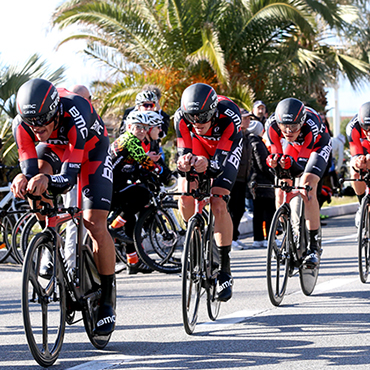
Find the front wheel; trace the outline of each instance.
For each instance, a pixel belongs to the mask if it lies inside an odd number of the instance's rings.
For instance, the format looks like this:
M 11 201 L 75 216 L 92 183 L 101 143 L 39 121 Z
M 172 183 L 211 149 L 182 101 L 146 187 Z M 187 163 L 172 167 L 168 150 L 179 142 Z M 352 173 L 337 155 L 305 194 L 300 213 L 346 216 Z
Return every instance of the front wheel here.
M 202 243 L 200 226 L 198 219 L 192 219 L 189 224 L 185 240 L 182 262 L 182 314 L 184 327 L 187 334 L 192 334 L 196 326 L 201 295 L 202 271 L 202 252 L 201 243 Z
M 366 283 L 368 278 L 370 261 L 370 217 L 369 213 L 370 207 L 370 199 L 367 195 L 363 200 L 361 206 L 361 214 L 360 223 L 358 229 L 358 262 L 360 279 L 362 283 Z
M 56 274 L 44 275 L 43 268 L 44 261 L 51 261 L 54 267 L 55 265 L 54 255 L 51 238 L 48 234 L 40 233 L 33 238 L 28 248 L 24 261 L 22 277 L 22 311 L 24 327 L 29 348 L 35 360 L 43 367 L 50 367 L 57 359 L 62 347 L 65 329 L 66 309 L 66 299 L 62 268 L 58 260 L 56 268 Z
M 270 229 L 268 239 L 267 262 L 267 280 L 268 292 L 271 303 L 276 306 L 280 305 L 283 299 L 286 290 L 291 262 L 291 257 L 289 244 L 292 233 L 289 214 L 287 213 L 286 209 L 281 207 L 275 212 Z

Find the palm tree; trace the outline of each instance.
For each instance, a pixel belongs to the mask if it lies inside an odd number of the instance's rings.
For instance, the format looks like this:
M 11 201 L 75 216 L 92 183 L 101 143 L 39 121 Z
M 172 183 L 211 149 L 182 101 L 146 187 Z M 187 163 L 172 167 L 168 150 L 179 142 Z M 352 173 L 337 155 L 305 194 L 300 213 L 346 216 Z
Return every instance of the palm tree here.
M 119 76 L 119 83 L 113 79 L 104 87 L 106 95 L 102 108 L 102 114 L 109 108 L 130 102 L 144 81 L 158 84 L 164 93 L 163 105 L 172 114 L 179 105 L 181 93 L 185 87 L 194 82 L 204 82 L 212 84 L 218 92 L 229 96 L 241 106 L 249 109 L 255 97 L 270 102 L 272 108 L 283 97 L 295 95 L 307 101 L 322 95 L 324 84 L 334 80 L 339 73 L 345 74 L 355 86 L 369 73 L 369 65 L 353 58 L 343 50 L 337 50 L 322 41 L 322 30 L 333 30 L 338 33 L 349 26 L 343 15 L 356 15 L 356 8 L 348 5 L 339 6 L 335 0 L 317 1 L 283 0 L 158 0 L 153 2 L 148 0 L 73 0 L 60 5 L 53 17 L 54 25 L 64 28 L 77 24 L 85 29 L 63 40 L 85 39 L 88 43 L 85 53 L 111 67 L 113 78 Z
M 39 56 L 36 54 L 29 58 L 25 65 L 21 67 L 12 65 L 0 65 L 0 161 L 6 164 L 13 164 L 17 162 L 18 156 L 11 130 L 12 119 L 17 115 L 16 106 L 16 93 L 22 84 L 32 78 L 41 77 L 49 80 L 54 83 L 58 83 L 63 81 L 64 66 L 55 71 L 50 72 L 46 62 L 41 60 Z

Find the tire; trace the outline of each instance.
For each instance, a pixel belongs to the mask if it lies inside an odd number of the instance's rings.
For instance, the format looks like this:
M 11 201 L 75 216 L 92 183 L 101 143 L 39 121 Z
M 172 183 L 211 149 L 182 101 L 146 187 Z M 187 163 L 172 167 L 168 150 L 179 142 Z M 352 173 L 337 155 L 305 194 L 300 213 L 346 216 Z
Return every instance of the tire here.
M 267 280 L 268 292 L 271 303 L 275 306 L 279 306 L 282 301 L 286 290 L 289 274 L 291 257 L 290 254 L 289 243 L 292 236 L 292 232 L 288 214 L 286 208 L 280 207 L 275 213 L 271 225 L 268 238 L 267 263 Z
M 83 275 L 81 277 L 81 289 L 83 293 L 83 304 L 82 313 L 85 329 L 90 341 L 96 349 L 101 349 L 105 348 L 109 341 L 112 334 L 105 336 L 94 334 L 93 330 L 96 326 L 101 292 L 100 287 L 100 279 L 94 260 L 93 254 L 90 248 L 86 245 L 83 245 L 81 251 L 81 271 L 83 271 Z
M 192 334 L 196 326 L 201 295 L 202 277 L 202 250 L 201 245 L 202 241 L 201 236 L 201 232 L 198 219 L 194 218 L 189 223 L 185 241 L 182 262 L 182 312 L 184 328 L 187 334 Z
M 163 201 L 160 207 L 151 207 L 145 211 L 139 218 L 135 227 L 134 237 L 135 247 L 140 258 L 147 265 L 154 270 L 165 273 L 179 273 L 181 270 L 181 259 L 186 231 L 186 227 L 178 209 L 178 205 L 176 201 Z
M 58 258 L 56 269 L 56 276 L 45 278 L 40 276 L 41 259 L 44 254 L 50 255 L 55 267 L 55 262 L 52 247 L 52 242 L 49 234 L 39 233 L 32 239 L 25 257 L 24 262 L 22 276 L 22 311 L 24 327 L 29 348 L 35 360 L 43 367 L 50 367 L 57 359 L 62 347 L 65 330 L 66 308 L 66 299 L 62 268 Z
M 23 255 L 25 255 L 29 244 L 33 237 L 34 236 L 42 231 L 42 228 L 39 223 L 35 214 L 32 218 L 31 216 L 26 223 L 21 233 L 20 246 L 20 248 L 23 253 Z M 58 231 L 59 235 L 64 236 L 63 231 L 59 230 Z M 66 223 L 65 223 L 60 226 L 64 228 L 66 227 Z
M 34 214 L 30 212 L 25 212 L 27 213 L 22 214 L 20 218 L 17 221 L 14 227 L 12 234 L 12 253 L 14 257 L 19 264 L 23 264 L 24 256 L 24 252 L 22 248 L 21 247 L 21 235 L 22 231 L 24 228 L 26 223 Z
M 360 279 L 362 283 L 366 283 L 368 278 L 370 261 L 370 222 L 369 209 L 370 205 L 369 203 L 370 199 L 367 195 L 363 200 L 361 206 L 361 214 L 360 223 L 358 229 L 358 259 L 359 273 Z
M 12 237 L 12 231 L 14 227 L 15 223 L 15 219 L 13 215 L 5 215 L 1 220 L 1 226 L 0 224 L 1 232 L 0 253 L 0 263 L 5 261 L 12 253 L 11 239 Z

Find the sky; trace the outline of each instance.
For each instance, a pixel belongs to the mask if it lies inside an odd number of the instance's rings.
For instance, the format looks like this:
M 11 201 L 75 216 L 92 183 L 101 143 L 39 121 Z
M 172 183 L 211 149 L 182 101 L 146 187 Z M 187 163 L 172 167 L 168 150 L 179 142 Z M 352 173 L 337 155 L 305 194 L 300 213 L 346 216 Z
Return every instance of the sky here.
M 96 79 L 104 79 L 104 72 L 96 63 L 89 60 L 81 53 L 84 47 L 84 41 L 71 41 L 56 50 L 58 43 L 69 34 L 68 30 L 63 31 L 51 30 L 50 20 L 53 12 L 63 1 L 59 0 L 15 0 L 3 1 L 1 7 L 0 33 L 2 37 L 0 43 L 0 64 L 18 64 L 22 66 L 34 52 L 40 54 L 52 68 L 56 69 L 63 65 L 67 68 L 66 74 L 66 81 L 63 87 L 70 88 L 76 84 L 84 84 L 89 87 L 90 82 Z M 339 86 L 339 106 L 341 116 L 352 116 L 356 114 L 360 105 L 370 100 L 370 82 L 362 87 L 361 91 L 354 91 L 346 81 L 341 81 Z M 328 110 L 334 106 L 334 89 L 328 89 Z M 329 110 L 328 116 L 332 116 L 333 111 Z

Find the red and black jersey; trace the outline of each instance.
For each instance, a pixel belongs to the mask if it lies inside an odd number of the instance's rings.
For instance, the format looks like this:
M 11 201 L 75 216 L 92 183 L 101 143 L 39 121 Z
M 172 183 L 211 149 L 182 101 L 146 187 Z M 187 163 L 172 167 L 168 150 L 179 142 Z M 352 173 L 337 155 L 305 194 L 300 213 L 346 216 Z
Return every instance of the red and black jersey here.
M 370 142 L 368 141 L 366 136 L 358 121 L 358 115 L 356 114 L 348 124 L 346 127 L 346 132 L 348 139 L 350 148 L 350 152 L 351 156 L 365 155 L 370 153 Z
M 319 151 L 330 142 L 330 136 L 327 128 L 316 111 L 311 108 L 306 107 L 307 117 L 295 142 L 289 142 L 284 151 L 280 140 L 284 137 L 276 121 L 275 114 L 271 115 L 266 123 L 266 131 L 271 145 L 270 150 L 272 154 L 287 154 L 293 156 L 296 162 L 301 162 L 302 166 L 306 164 L 312 152 L 317 152 Z M 329 157 L 331 148 L 330 146 L 330 150 L 328 149 L 327 157 Z
M 177 145 L 179 156 L 189 153 L 196 155 L 200 155 L 217 160 L 220 165 L 223 165 L 224 160 L 231 149 L 234 141 L 240 141 L 242 137 L 240 128 L 241 118 L 239 107 L 231 100 L 223 96 L 218 96 L 217 112 L 213 123 L 208 131 L 205 135 L 200 135 L 196 134 L 191 123 L 186 120 L 180 108 L 176 111 L 174 121 L 177 137 Z
M 52 133 L 46 143 L 63 151 L 61 174 L 66 178 L 72 186 L 75 182 L 82 163 L 89 160 L 89 152 L 96 147 L 103 137 L 109 137 L 105 125 L 89 101 L 63 88 L 57 88 L 60 98 L 60 114 L 59 123 Z M 37 161 L 37 154 L 35 146 L 36 138 L 33 132 L 29 126 L 23 122 L 21 117 L 17 115 L 13 122 L 13 133 L 18 149 L 21 168 L 23 172 L 29 179 L 39 173 Z M 91 163 L 92 168 L 95 163 Z

